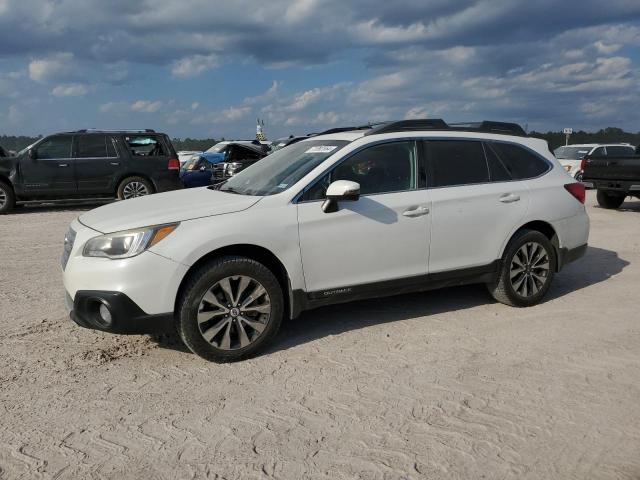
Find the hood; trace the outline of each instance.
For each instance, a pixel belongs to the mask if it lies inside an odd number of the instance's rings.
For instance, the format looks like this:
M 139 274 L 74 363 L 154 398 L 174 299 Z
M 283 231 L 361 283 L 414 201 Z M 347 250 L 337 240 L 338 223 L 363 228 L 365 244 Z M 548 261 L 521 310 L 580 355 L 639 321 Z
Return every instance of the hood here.
M 79 221 L 84 225 L 103 233 L 108 233 L 148 226 L 175 222 L 236 212 L 247 209 L 259 201 L 262 197 L 240 195 L 212 190 L 206 187 L 183 190 L 179 190 L 115 202 L 92 210 L 80 216 Z

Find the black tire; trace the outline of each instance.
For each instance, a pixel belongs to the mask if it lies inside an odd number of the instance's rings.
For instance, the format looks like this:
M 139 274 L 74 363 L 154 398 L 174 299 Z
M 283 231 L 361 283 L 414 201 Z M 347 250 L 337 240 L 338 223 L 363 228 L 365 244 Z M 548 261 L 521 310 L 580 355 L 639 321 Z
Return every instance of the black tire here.
M 197 270 L 188 280 L 178 303 L 176 312 L 177 330 L 186 346 L 194 353 L 208 361 L 229 362 L 249 358 L 263 350 L 275 337 L 280 327 L 284 313 L 284 305 L 283 292 L 277 279 L 269 269 L 257 261 L 242 256 L 225 256 L 208 262 Z M 251 343 L 244 347 L 236 345 L 231 349 L 225 349 L 206 340 L 198 322 L 198 312 L 206 294 L 223 279 L 235 276 L 249 277 L 260 284 L 266 291 L 271 307 L 264 329 L 260 334 L 255 330 Z M 240 326 L 240 319 L 230 317 L 228 330 L 238 338 L 239 331 L 234 321 Z M 218 316 L 213 322 L 218 322 L 217 318 L 224 319 Z
M 121 181 L 118 187 L 117 192 L 117 199 L 123 200 L 140 196 L 144 196 L 149 195 L 154 193 L 154 189 L 152 184 L 146 179 L 142 177 L 136 176 L 132 176 L 126 178 Z M 139 186 L 143 187 L 146 191 L 146 193 L 141 193 L 133 196 L 129 196 L 128 191 L 135 186 L 135 187 Z
M 611 192 L 603 190 L 597 190 L 597 201 L 599 205 L 603 208 L 608 209 L 616 209 L 620 207 L 625 201 L 626 195 L 614 192 Z
M 546 294 L 552 282 L 557 263 L 557 259 L 555 249 L 547 237 L 543 234 L 534 230 L 521 230 L 515 234 L 507 246 L 500 263 L 500 269 L 493 282 L 487 284 L 488 290 L 496 300 L 504 304 L 516 307 L 526 307 L 534 305 L 540 302 Z M 520 255 L 521 249 L 533 244 L 543 248 L 547 257 L 548 268 L 542 276 L 543 271 L 536 268 L 529 268 L 523 269 L 522 275 L 531 272 L 536 273 L 535 278 L 544 277 L 544 282 L 540 285 L 534 277 L 530 277 L 534 286 L 525 278 L 526 290 L 537 288 L 537 292 L 530 295 L 524 295 L 515 289 L 522 286 L 517 282 L 523 277 L 515 276 L 512 283 L 512 264 L 516 255 Z
M 0 215 L 8 213 L 12 211 L 15 207 L 15 195 L 12 187 L 8 184 L 6 182 L 0 181 Z
M 578 182 L 582 182 L 583 176 L 583 172 L 581 171 L 575 175 L 575 180 Z

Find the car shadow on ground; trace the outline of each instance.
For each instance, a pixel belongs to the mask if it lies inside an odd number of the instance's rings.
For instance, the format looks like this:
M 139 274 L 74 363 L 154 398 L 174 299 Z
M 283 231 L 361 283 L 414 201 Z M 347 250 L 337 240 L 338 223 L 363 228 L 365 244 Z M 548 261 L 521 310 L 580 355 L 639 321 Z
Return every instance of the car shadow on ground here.
M 272 345 L 267 349 L 266 354 L 284 350 L 325 337 L 384 323 L 400 321 L 447 312 L 463 310 L 486 304 L 496 303 L 483 285 L 469 285 L 353 302 L 320 308 L 305 312 L 297 319 L 284 322 L 280 332 Z M 590 246 L 583 258 L 565 267 L 561 273 L 556 276 L 544 302 L 550 301 L 605 281 L 621 272 L 630 263 L 618 256 L 617 252 Z M 190 352 L 175 333 L 152 336 L 152 340 L 160 347 L 185 352 Z

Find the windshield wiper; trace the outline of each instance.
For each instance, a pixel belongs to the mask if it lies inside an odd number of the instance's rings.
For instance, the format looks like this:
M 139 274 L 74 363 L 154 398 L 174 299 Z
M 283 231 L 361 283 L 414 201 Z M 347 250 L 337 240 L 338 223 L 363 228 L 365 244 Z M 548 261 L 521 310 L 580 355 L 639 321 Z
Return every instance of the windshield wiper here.
M 227 192 L 235 194 L 244 194 L 244 193 L 239 191 L 232 187 L 230 187 L 222 188 L 222 185 L 219 189 L 220 191 Z

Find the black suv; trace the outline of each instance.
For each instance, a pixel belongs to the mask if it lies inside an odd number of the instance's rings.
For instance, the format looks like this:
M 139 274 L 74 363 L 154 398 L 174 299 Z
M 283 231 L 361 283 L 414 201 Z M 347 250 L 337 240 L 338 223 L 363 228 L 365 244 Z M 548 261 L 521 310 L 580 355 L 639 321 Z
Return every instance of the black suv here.
M 126 199 L 183 187 L 179 177 L 179 162 L 175 151 L 167 135 L 148 130 L 82 130 L 51 135 L 22 150 L 14 157 L 0 158 L 0 214 L 9 212 L 15 204 L 29 201 L 116 197 L 120 199 Z

